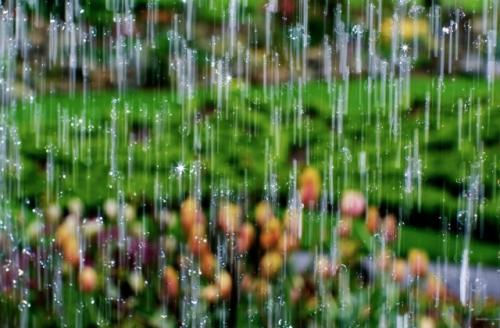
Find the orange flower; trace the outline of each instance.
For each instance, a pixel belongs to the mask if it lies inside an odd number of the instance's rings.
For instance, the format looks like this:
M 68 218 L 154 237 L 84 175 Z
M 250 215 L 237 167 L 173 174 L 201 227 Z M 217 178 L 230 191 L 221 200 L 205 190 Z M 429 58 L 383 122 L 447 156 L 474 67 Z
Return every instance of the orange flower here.
M 237 204 L 227 203 L 220 207 L 218 217 L 218 223 L 222 230 L 227 234 L 232 234 L 236 232 L 239 227 L 241 214 L 241 209 Z
M 321 183 L 320 176 L 318 172 L 315 168 L 311 167 L 307 167 L 302 173 L 300 177 L 300 190 L 301 200 L 303 204 L 307 207 L 311 208 L 315 206 L 318 200 L 320 192 Z
M 242 279 L 241 282 L 241 287 L 244 292 L 251 292 L 253 282 L 252 278 L 249 274 L 245 274 Z
M 260 271 L 263 276 L 268 278 L 272 277 L 281 269 L 282 263 L 282 259 L 281 255 L 277 252 L 273 251 L 274 252 L 269 252 L 264 255 L 261 259 L 260 264 Z
M 191 236 L 188 241 L 188 246 L 190 251 L 196 256 L 201 256 L 206 253 L 210 251 L 210 247 L 208 243 L 208 239 L 204 236 L 200 237 L 195 236 Z
M 74 266 L 78 265 L 80 260 L 80 253 L 78 241 L 76 238 L 72 236 L 65 240 L 65 241 L 62 247 L 63 251 L 63 256 L 65 260 L 65 261 Z
M 218 288 L 214 284 L 210 284 L 202 289 L 201 294 L 202 299 L 209 303 L 215 303 L 217 300 L 219 296 L 219 292 Z
M 255 216 L 257 224 L 262 227 L 268 221 L 273 217 L 272 209 L 268 202 L 266 201 L 261 201 L 256 207 L 255 212 Z
M 55 234 L 55 239 L 56 243 L 58 246 L 62 246 L 65 244 L 66 240 L 72 238 L 76 238 L 76 231 L 78 220 L 79 219 L 75 216 L 70 214 L 66 218 L 62 224 L 57 227 Z
M 250 248 L 254 240 L 255 236 L 255 230 L 253 226 L 249 223 L 244 223 L 241 227 L 239 231 L 237 242 L 237 248 L 238 252 L 242 253 L 247 252 Z
M 230 275 L 227 271 L 221 271 L 217 278 L 217 285 L 219 292 L 220 296 L 224 299 L 226 299 L 230 298 L 231 294 L 232 286 L 232 279 Z
M 395 216 L 391 214 L 390 214 L 386 216 L 384 220 L 382 229 L 384 237 L 386 241 L 391 242 L 395 240 L 397 236 L 397 221 Z
M 281 224 L 279 220 L 275 218 L 273 218 L 266 223 L 260 236 L 260 241 L 261 245 L 264 249 L 268 249 L 272 248 L 276 246 L 280 238 L 281 234 Z
M 192 228 L 195 223 L 204 223 L 204 217 L 202 212 L 198 205 L 197 201 L 192 198 L 187 198 L 181 205 L 180 213 L 181 215 L 181 223 L 184 230 L 188 235 L 190 233 Z
M 372 234 L 372 235 L 377 233 L 379 228 L 380 218 L 378 209 L 375 207 L 369 207 L 367 214 L 365 223 L 366 227 L 370 234 Z
M 429 275 L 426 282 L 426 292 L 427 296 L 431 299 L 439 299 L 444 297 L 446 293 L 446 288 L 444 284 L 437 276 L 433 275 Z
M 179 279 L 177 271 L 176 271 L 173 267 L 169 266 L 164 269 L 163 276 L 165 291 L 168 296 L 176 299 L 179 293 Z
M 210 247 L 209 246 L 207 235 L 206 236 L 205 223 L 203 222 L 195 222 L 191 227 L 188 238 L 188 246 L 190 250 L 194 255 L 199 256 L 209 251 Z
M 190 231 L 189 234 L 189 238 L 201 238 L 206 237 L 206 232 L 205 223 L 203 222 L 195 222 L 192 226 Z
M 411 274 L 417 277 L 421 277 L 426 275 L 428 271 L 429 261 L 427 254 L 424 251 L 416 249 L 411 249 L 408 255 L 408 261 Z
M 393 280 L 398 283 L 403 283 L 405 280 L 407 276 L 407 266 L 405 261 L 403 260 L 398 259 L 398 260 L 393 261 L 392 267 L 392 271 L 391 275 Z
M 214 255 L 208 252 L 201 256 L 200 267 L 202 274 L 207 277 L 212 277 L 214 271 L 216 266 L 216 260 Z
M 80 290 L 84 292 L 93 292 L 97 287 L 97 274 L 95 270 L 91 267 L 90 266 L 86 266 L 80 271 L 79 276 L 79 282 Z
M 288 253 L 297 249 L 299 245 L 299 241 L 298 240 L 295 236 L 288 233 L 284 233 L 279 240 L 278 245 L 279 245 L 279 249 L 282 254 L 287 253 Z

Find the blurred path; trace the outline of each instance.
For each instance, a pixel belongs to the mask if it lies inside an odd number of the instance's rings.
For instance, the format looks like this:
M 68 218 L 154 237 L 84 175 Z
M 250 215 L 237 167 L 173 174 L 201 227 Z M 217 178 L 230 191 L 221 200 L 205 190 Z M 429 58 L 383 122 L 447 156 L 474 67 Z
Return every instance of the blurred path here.
M 482 267 L 478 265 L 469 269 L 469 287 L 473 297 L 481 299 L 492 298 L 490 299 L 500 300 L 500 268 Z M 450 293 L 459 299 L 460 293 L 460 272 L 461 268 L 459 264 L 453 263 L 446 266 L 442 264 L 432 263 L 429 270 L 435 275 L 441 278 L 445 283 Z M 297 252 L 290 257 L 290 264 L 295 273 L 303 273 L 313 268 L 314 256 L 308 252 Z M 367 271 L 369 277 L 373 277 L 376 273 L 373 265 L 371 261 L 367 259 L 362 262 L 363 269 Z

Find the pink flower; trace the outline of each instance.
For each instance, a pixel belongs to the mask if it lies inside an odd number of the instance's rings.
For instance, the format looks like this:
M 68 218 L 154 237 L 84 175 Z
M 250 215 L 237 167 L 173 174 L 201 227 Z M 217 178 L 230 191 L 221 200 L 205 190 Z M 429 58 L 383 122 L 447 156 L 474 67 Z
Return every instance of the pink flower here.
M 365 200 L 363 194 L 359 192 L 355 191 L 346 191 L 343 195 L 341 202 L 341 211 L 344 215 L 352 217 L 356 217 L 362 215 L 365 209 Z

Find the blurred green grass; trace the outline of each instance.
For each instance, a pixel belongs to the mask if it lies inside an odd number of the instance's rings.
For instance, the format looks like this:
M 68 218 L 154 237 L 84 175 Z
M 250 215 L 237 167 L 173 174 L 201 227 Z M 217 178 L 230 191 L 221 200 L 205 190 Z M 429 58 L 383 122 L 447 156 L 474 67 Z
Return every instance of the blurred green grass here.
M 198 89 L 194 98 L 182 106 L 170 90 L 127 90 L 122 97 L 111 91 L 89 92 L 87 97 L 50 94 L 33 103 L 21 103 L 14 109 L 20 138 L 22 142 L 21 155 L 23 165 L 20 195 L 29 199 L 54 200 L 56 196 L 63 200 L 78 195 L 90 209 L 100 207 L 106 198 L 116 196 L 116 187 L 108 174 L 110 165 L 110 116 L 114 101 L 117 118 L 116 158 L 121 184 L 130 202 L 153 202 L 156 188 L 159 184 L 174 209 L 193 185 L 188 175 L 181 179 L 183 193 L 178 193 L 178 178 L 173 169 L 181 161 L 189 167 L 199 158 L 202 168 L 202 195 L 208 204 L 210 194 L 220 192 L 221 186 L 247 197 L 251 205 L 263 199 L 267 163 L 263 160 L 270 155 L 279 187 L 277 194 L 281 204 L 289 198 L 287 185 L 294 158 L 302 168 L 307 159 L 325 175 L 324 169 L 332 156 L 336 200 L 344 188 L 362 189 L 368 197 L 368 202 L 398 214 L 406 225 L 431 228 L 439 235 L 442 228 L 442 218 L 446 218 L 454 230 L 460 231 L 461 223 L 456 220 L 470 167 L 481 155 L 484 190 L 484 201 L 480 206 L 477 238 L 498 242 L 500 197 L 496 191 L 500 174 L 496 156 L 500 153 L 500 119 L 497 106 L 500 89 L 498 84 L 490 92 L 483 80 L 470 77 L 458 77 L 445 79 L 441 99 L 441 128 L 436 127 L 437 79 L 417 75 L 411 79 L 409 108 L 401 108 L 401 134 L 396 138 L 389 132 L 389 110 L 376 107 L 372 100 L 371 115 L 368 117 L 367 80 L 352 80 L 349 86 L 349 108 L 344 120 L 344 132 L 340 137 L 332 129 L 332 104 L 325 84 L 316 82 L 305 85 L 303 92 L 302 140 L 294 139 L 293 119 L 295 111 L 289 93 L 298 91 L 284 87 L 274 90 L 274 97 L 265 97 L 263 88 L 250 88 L 248 96 L 237 82 L 232 86 L 227 102 L 217 111 L 213 93 L 206 89 Z M 423 175 L 420 207 L 416 191 L 405 194 L 403 185 L 407 153 L 418 131 L 419 150 Z M 53 149 L 59 194 L 46 193 L 46 170 L 48 149 Z M 429 137 L 428 144 L 424 141 L 425 123 L 424 99 L 428 91 L 431 97 Z M 463 114 L 461 149 L 458 149 L 458 125 L 457 104 L 459 97 L 466 103 Z M 359 161 L 363 153 L 366 157 L 368 185 L 361 180 Z M 477 153 L 476 136 L 482 137 L 482 152 Z M 271 120 L 278 108 L 281 112 L 281 121 Z M 201 143 L 195 146 L 195 126 Z M 477 130 L 478 113 L 482 119 Z M 469 94 L 473 103 L 467 105 Z M 331 150 L 332 137 L 336 146 Z M 382 165 L 377 166 L 377 157 Z

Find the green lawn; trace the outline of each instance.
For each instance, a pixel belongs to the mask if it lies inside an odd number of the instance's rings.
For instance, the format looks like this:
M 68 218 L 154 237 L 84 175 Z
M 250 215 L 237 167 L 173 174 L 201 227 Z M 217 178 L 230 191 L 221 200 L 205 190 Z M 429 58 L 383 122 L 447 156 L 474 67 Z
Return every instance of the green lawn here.
M 322 170 L 332 154 L 335 178 L 340 179 L 337 190 L 347 187 L 360 188 L 358 162 L 362 152 L 366 154 L 367 170 L 378 174 L 368 177 L 370 201 L 395 205 L 401 203 L 402 197 L 415 199 L 415 194 L 409 195 L 403 194 L 401 184 L 406 166 L 405 157 L 418 132 L 419 153 L 423 166 L 423 178 L 421 211 L 425 213 L 456 212 L 462 181 L 456 180 L 466 177 L 472 161 L 476 160 L 475 142 L 477 133 L 482 137 L 484 151 L 483 173 L 485 186 L 485 201 L 482 211 L 486 220 L 496 223 L 500 204 L 495 177 L 500 176 L 496 156 L 500 150 L 500 130 L 496 129 L 500 121 L 497 107 L 487 106 L 487 91 L 484 83 L 462 78 L 447 80 L 442 94 L 441 127 L 436 129 L 435 81 L 421 76 L 412 80 L 410 101 L 411 109 L 401 109 L 401 134 L 397 137 L 389 135 L 388 110 L 376 110 L 373 105 L 369 117 L 366 96 L 366 83 L 356 79 L 351 83 L 349 94 L 349 111 L 344 120 L 344 132 L 340 137 L 331 130 L 331 107 L 324 84 L 315 83 L 306 86 L 303 92 L 304 112 L 302 125 L 294 131 L 292 104 L 288 101 L 287 90 L 283 88 L 271 103 L 264 100 L 262 89 L 253 89 L 248 98 L 243 98 L 235 86 L 229 100 L 217 116 L 209 93 L 201 90 L 192 103 L 182 109 L 168 91 L 130 91 L 116 104 L 117 122 L 117 152 L 118 166 L 127 181 L 126 186 L 129 191 L 137 190 L 138 183 L 146 193 L 151 192 L 155 173 L 164 178 L 171 176 L 173 166 L 183 159 L 186 164 L 200 155 L 207 178 L 223 177 L 231 187 L 240 191 L 246 176 L 249 195 L 260 200 L 264 180 L 266 147 L 275 164 L 279 182 L 283 184 L 287 181 L 293 158 L 303 162 L 307 148 L 311 163 Z M 87 190 L 96 181 L 105 181 L 109 166 L 110 114 L 115 93 L 98 91 L 83 101 L 81 96 L 52 95 L 43 98 L 40 103 L 19 105 L 16 116 L 18 121 L 24 162 L 24 178 L 31 176 L 43 177 L 48 144 L 58 147 L 56 159 L 67 168 L 65 186 L 95 206 L 110 192 L 105 188 L 98 190 Z M 477 130 L 477 111 L 475 103 L 470 110 L 464 108 L 461 149 L 458 150 L 457 100 L 461 97 L 466 103 L 469 91 L 474 89 L 473 102 L 481 101 L 481 127 Z M 424 99 L 426 90 L 432 91 L 429 137 L 425 143 Z M 281 107 L 281 120 L 279 128 L 269 122 L 272 106 Z M 40 195 L 46 187 L 36 183 L 24 191 L 27 196 Z M 126 177 L 128 151 L 133 155 L 133 175 Z M 201 141 L 194 152 L 194 125 Z M 65 139 L 58 138 L 58 129 L 62 134 L 65 124 L 70 131 Z M 497 85 L 492 100 L 496 104 L 500 89 Z M 73 143 L 77 141 L 76 148 L 81 149 L 75 159 Z M 284 188 L 278 192 L 286 198 L 288 190 Z M 329 153 L 332 137 L 335 143 L 333 151 Z M 56 118 L 66 116 L 66 123 Z M 85 172 L 92 167 L 93 171 L 90 175 Z M 347 185 L 342 185 L 347 175 Z M 382 165 L 377 167 L 378 157 Z

